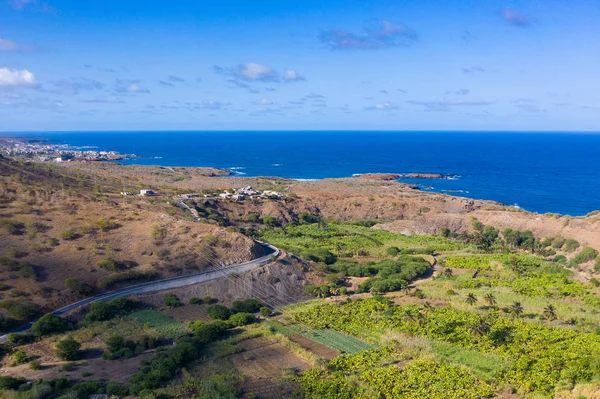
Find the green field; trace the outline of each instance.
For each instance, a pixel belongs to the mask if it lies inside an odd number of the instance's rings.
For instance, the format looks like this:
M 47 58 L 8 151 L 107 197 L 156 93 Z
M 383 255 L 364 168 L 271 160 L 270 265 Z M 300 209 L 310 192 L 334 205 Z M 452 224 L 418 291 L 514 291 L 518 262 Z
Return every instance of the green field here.
M 351 336 L 333 330 L 325 329 L 318 330 L 313 330 L 302 333 L 302 335 L 309 339 L 334 349 L 338 350 L 343 353 L 348 353 L 353 354 L 373 347 L 373 345 L 368 344 Z
M 359 226 L 348 223 L 331 221 L 325 225 L 319 224 L 306 224 L 289 226 L 282 228 L 268 230 L 262 233 L 262 239 L 276 246 L 285 248 L 291 251 L 300 252 L 310 249 L 325 249 L 341 257 L 351 257 L 362 254 L 383 255 L 386 247 L 391 246 L 396 246 L 409 249 L 428 248 L 438 251 L 457 251 L 471 249 L 471 245 L 459 242 L 442 237 L 432 236 L 406 236 L 401 234 Z
M 144 325 L 154 329 L 161 335 L 171 338 L 179 338 L 190 331 L 185 326 L 160 312 L 152 309 L 151 309 L 136 312 L 130 315 Z

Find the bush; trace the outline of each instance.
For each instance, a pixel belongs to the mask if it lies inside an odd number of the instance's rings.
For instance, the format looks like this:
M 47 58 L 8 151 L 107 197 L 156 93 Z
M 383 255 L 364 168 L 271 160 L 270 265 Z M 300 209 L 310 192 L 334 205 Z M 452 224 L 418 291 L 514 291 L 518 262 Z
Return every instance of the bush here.
M 116 222 L 112 220 L 101 218 L 97 220 L 96 224 L 97 228 L 103 231 L 106 231 L 117 228 L 118 226 Z
M 175 347 L 161 353 L 154 357 L 149 365 L 144 367 L 130 379 L 130 393 L 134 395 L 139 395 L 142 391 L 155 389 L 163 382 L 172 379 L 180 370 L 185 365 L 196 358 L 201 347 L 202 343 L 198 339 L 184 338 L 177 341 Z
M 73 362 L 68 362 L 70 363 L 67 363 L 62 366 L 62 370 L 65 371 L 73 371 L 77 367 L 77 363 Z
M 78 279 L 74 278 L 67 278 L 65 281 L 65 286 L 72 292 L 78 294 L 88 294 L 92 292 L 92 287 L 86 283 Z
M 0 332 L 4 332 L 9 331 L 16 325 L 16 321 L 12 318 L 5 315 L 0 315 Z
M 20 320 L 28 318 L 34 315 L 37 309 L 35 305 L 27 301 L 17 301 L 5 299 L 0 302 L 0 308 L 4 309 L 10 313 L 13 316 Z
M 114 396 L 121 397 L 127 396 L 129 393 L 129 387 L 126 385 L 114 382 L 109 382 L 107 386 L 106 387 L 106 394 L 110 397 Z
M 74 239 L 77 238 L 77 234 L 73 230 L 69 229 L 67 230 L 66 230 L 61 233 L 61 237 L 65 240 L 69 241 Z
M 24 334 L 12 333 L 7 335 L 7 343 L 11 345 L 17 346 L 24 345 L 31 343 L 35 341 L 35 336 L 30 334 Z
M 248 299 L 241 301 L 233 301 L 231 309 L 231 313 L 256 313 L 260 311 L 261 307 L 263 307 L 262 303 L 255 299 Z
M 56 315 L 52 314 L 46 314 L 33 324 L 31 328 L 32 333 L 38 338 L 49 335 L 57 333 L 61 333 L 68 330 L 69 326 L 68 322 L 64 319 Z
M 165 295 L 163 300 L 165 305 L 171 307 L 179 307 L 183 305 L 179 298 L 176 295 L 172 294 L 169 294 Z
M 269 216 L 266 216 L 262 217 L 262 223 L 267 226 L 271 227 L 275 227 L 279 226 L 279 223 L 275 217 Z
M 569 266 L 573 266 L 588 262 L 589 261 L 596 259 L 598 256 L 598 251 L 590 247 L 584 247 L 581 251 L 574 256 L 569 263 Z
M 192 297 L 188 300 L 188 304 L 195 304 L 199 305 L 203 303 L 203 300 L 200 298 L 196 297 Z
M 195 336 L 199 341 L 203 343 L 207 343 L 213 341 L 219 337 L 223 335 L 227 328 L 227 326 L 224 322 L 220 321 L 215 322 L 206 324 L 202 324 L 194 328 L 194 332 Z
M 242 312 L 234 314 L 230 317 L 228 321 L 229 325 L 234 326 L 241 326 L 251 324 L 256 322 L 257 321 L 256 317 L 253 314 L 249 313 Z
M 312 215 L 306 212 L 303 212 L 298 215 L 298 222 L 301 224 L 311 224 L 320 222 L 321 219 L 317 216 Z
M 14 360 L 14 365 L 19 365 L 27 363 L 28 359 L 28 357 L 26 353 L 22 350 L 17 350 L 19 351 L 14 352 L 12 356 L 13 362 Z
M 123 297 L 119 297 L 107 302 L 103 301 L 92 303 L 89 308 L 88 312 L 85 317 L 85 320 L 89 322 L 96 321 L 101 321 L 108 320 L 133 310 L 138 307 L 138 303 Z
M 260 308 L 260 312 L 261 316 L 266 317 L 268 317 L 272 315 L 272 313 L 271 309 L 265 306 L 264 306 Z
M 81 345 L 80 343 L 71 338 L 67 338 L 58 342 L 56 346 L 56 354 L 60 359 L 70 361 L 76 360 L 79 358 Z
M 103 388 L 100 382 L 94 381 L 89 382 L 83 382 L 77 383 L 70 389 L 75 393 L 78 398 L 88 398 L 95 394 L 103 394 Z
M 32 370 L 36 371 L 41 369 L 42 368 L 40 360 L 34 360 L 29 363 L 29 368 Z
M 120 267 L 117 261 L 108 256 L 106 256 L 106 257 L 97 263 L 97 266 L 103 269 L 111 271 L 119 271 Z
M 19 377 L 1 376 L 0 377 L 0 391 L 11 390 L 16 390 L 21 386 L 27 382 L 27 380 L 23 378 Z
M 203 302 L 206 304 L 212 304 L 216 302 L 217 301 L 213 298 L 209 296 L 205 296 L 203 299 Z
M 231 315 L 231 310 L 226 307 L 222 305 L 216 305 L 209 308 L 208 308 L 207 312 L 209 316 L 213 319 L 220 320 L 227 320 Z
M 573 239 L 566 239 L 562 248 L 564 251 L 570 253 L 576 250 L 580 246 L 579 242 Z
M 327 250 L 322 248 L 317 248 L 313 249 L 308 249 L 300 252 L 300 256 L 313 261 L 323 263 L 330 265 L 336 262 L 338 258 L 334 254 Z
M 392 246 L 394 247 L 390 247 L 386 248 L 386 251 L 385 251 L 388 256 L 396 256 L 400 254 L 400 250 L 398 247 Z

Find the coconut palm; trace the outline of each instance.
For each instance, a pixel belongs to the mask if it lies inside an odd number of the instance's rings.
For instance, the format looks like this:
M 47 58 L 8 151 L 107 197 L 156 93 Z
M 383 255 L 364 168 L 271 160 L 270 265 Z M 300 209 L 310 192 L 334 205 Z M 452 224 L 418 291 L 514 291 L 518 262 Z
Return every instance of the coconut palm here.
M 551 321 L 556 319 L 557 317 L 556 309 L 553 305 L 549 304 L 549 305 L 545 307 L 542 314 L 545 319 Z
M 475 325 L 471 327 L 471 331 L 475 334 L 481 336 L 486 334 L 491 331 L 491 326 L 489 322 L 486 320 L 482 318 L 483 319 L 479 319 Z
M 490 307 L 494 307 L 497 303 L 496 297 L 495 297 L 493 293 L 489 292 L 491 293 L 487 293 L 484 297 L 485 301 L 487 302 Z
M 447 268 L 442 272 L 442 276 L 448 278 L 454 277 L 453 276 L 453 270 L 451 268 Z
M 478 299 L 477 300 L 477 296 L 473 293 L 469 293 L 465 299 L 466 303 L 472 306 L 476 304 Z
M 521 303 L 517 301 L 515 302 L 509 306 L 508 311 L 513 317 L 519 317 L 523 314 L 524 310 L 524 309 Z

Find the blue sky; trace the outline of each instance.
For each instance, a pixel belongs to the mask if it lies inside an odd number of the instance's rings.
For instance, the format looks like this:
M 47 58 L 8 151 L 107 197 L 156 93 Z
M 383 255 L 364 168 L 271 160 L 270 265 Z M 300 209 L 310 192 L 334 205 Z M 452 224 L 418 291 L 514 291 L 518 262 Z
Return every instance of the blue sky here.
M 527 130 L 600 131 L 600 102 L 598 70 L 600 63 L 600 3 L 596 0 L 515 0 L 377 1 L 353 0 L 253 1 L 224 1 L 0 0 L 0 131 L 84 130 L 349 129 L 452 130 Z

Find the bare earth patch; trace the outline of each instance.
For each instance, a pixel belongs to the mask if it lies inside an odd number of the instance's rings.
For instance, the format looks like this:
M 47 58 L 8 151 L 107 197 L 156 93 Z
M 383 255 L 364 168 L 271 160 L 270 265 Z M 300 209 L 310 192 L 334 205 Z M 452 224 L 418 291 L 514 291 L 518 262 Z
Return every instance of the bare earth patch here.
M 336 357 L 340 354 L 337 350 L 333 349 L 311 340 L 299 334 L 287 337 L 292 341 L 298 344 L 309 351 L 327 360 L 330 360 Z

